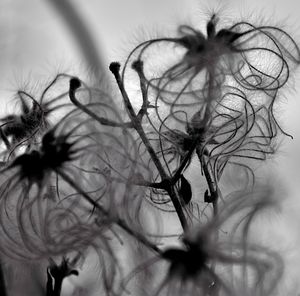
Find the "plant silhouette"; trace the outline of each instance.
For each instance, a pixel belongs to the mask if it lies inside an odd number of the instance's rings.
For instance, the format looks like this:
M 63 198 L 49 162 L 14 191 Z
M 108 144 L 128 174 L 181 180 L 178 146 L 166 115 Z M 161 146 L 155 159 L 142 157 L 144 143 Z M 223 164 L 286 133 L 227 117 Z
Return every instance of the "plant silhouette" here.
M 17 94 L 21 112 L 11 113 L 1 118 L 2 160 L 1 174 L 0 249 L 2 258 L 25 261 L 48 260 L 42 291 L 44 295 L 53 296 L 63 295 L 63 281 L 71 276 L 75 284 L 81 273 L 80 265 L 92 254 L 98 259 L 99 275 L 96 291 L 99 295 L 276 295 L 284 268 L 283 259 L 275 250 L 252 241 L 250 233 L 257 218 L 279 205 L 273 198 L 271 188 L 257 179 L 254 167 L 276 153 L 280 136 L 289 136 L 277 120 L 274 106 L 282 94 L 293 71 L 300 64 L 300 49 L 290 35 L 281 29 L 267 25 L 259 26 L 243 21 L 222 28 L 218 15 L 213 14 L 206 24 L 206 33 L 187 25 L 180 25 L 176 36 L 145 40 L 130 51 L 124 63 L 113 62 L 108 66 L 113 82 L 111 89 L 87 83 L 75 75 L 60 73 L 47 85 L 38 99 L 22 89 Z M 226 174 L 239 171 L 242 177 L 237 187 L 226 193 Z M 6 269 L 2 266 L 1 285 L 9 296 L 10 281 L 6 279 Z M 70 24 L 78 20 L 75 11 L 62 12 Z M 64 88 L 60 95 L 52 97 L 50 90 L 56 87 L 59 80 Z M 134 99 L 128 88 L 129 81 L 140 90 Z M 120 260 L 120 254 L 126 254 L 126 260 Z M 82 34 L 74 32 L 78 39 Z

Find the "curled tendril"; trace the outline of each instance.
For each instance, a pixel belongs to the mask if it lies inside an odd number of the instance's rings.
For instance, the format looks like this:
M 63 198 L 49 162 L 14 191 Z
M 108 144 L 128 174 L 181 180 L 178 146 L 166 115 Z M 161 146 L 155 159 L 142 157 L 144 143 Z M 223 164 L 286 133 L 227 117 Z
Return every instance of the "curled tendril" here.
M 184 172 L 189 166 L 193 157 L 197 153 L 200 163 L 204 163 L 209 167 L 215 183 L 218 183 L 226 166 L 235 165 L 244 169 L 249 179 L 246 183 L 250 184 L 254 182 L 254 175 L 250 166 L 248 165 L 247 160 L 264 160 L 276 151 L 276 138 L 280 131 L 286 134 L 281 128 L 269 108 L 251 102 L 247 93 L 241 91 L 237 88 L 227 87 L 227 91 L 217 103 L 215 107 L 211 112 L 211 117 L 206 126 L 203 112 L 195 112 L 190 118 L 186 115 L 186 122 L 185 131 L 172 128 L 173 122 L 170 115 L 166 117 L 157 133 L 157 153 L 169 172 L 171 177 L 179 171 Z
M 268 26 L 257 27 L 245 22 L 235 24 L 230 27 L 217 30 L 217 19 L 214 15 L 208 23 L 206 36 L 198 30 L 188 26 L 180 26 L 179 31 L 180 38 L 162 38 L 146 41 L 137 46 L 129 55 L 123 69 L 122 77 L 123 81 L 128 70 L 128 66 L 134 59 L 133 65 L 137 61 L 144 64 L 142 68 L 134 68 L 146 83 L 145 93 L 152 97 L 151 91 L 154 90 L 154 103 L 149 103 L 154 109 L 155 115 L 161 124 L 168 109 L 169 115 L 179 122 L 184 124 L 184 119 L 177 117 L 177 111 L 190 113 L 190 109 L 205 106 L 209 109 L 214 108 L 214 102 L 218 101 L 224 94 L 224 85 L 237 86 L 242 91 L 260 92 L 261 102 L 257 103 L 268 108 L 271 115 L 278 90 L 284 86 L 289 78 L 291 69 L 300 62 L 300 50 L 290 35 L 279 28 Z M 167 53 L 166 58 L 161 62 L 158 56 L 163 56 Z M 271 98 L 269 102 L 266 107 L 266 100 Z M 164 115 L 162 115 L 160 110 L 164 110 Z
M 78 117 L 76 123 L 69 120 L 72 112 L 64 119 L 68 122 L 62 121 L 53 128 L 44 134 L 39 149 L 22 154 L 18 156 L 2 170 L 2 183 L 0 187 L 1 195 L 1 231 L 2 243 L 1 252 L 7 253 L 9 257 L 40 258 L 46 256 L 47 253 L 55 255 L 71 246 L 64 244 L 60 245 L 52 236 L 57 236 L 56 231 L 60 230 L 64 232 L 64 228 L 76 227 L 80 228 L 83 221 L 79 217 L 84 214 L 77 208 L 78 202 L 71 202 L 69 198 L 64 204 L 56 205 L 57 198 L 62 197 L 66 194 L 62 189 L 66 188 L 66 184 L 57 179 L 55 172 L 60 169 L 75 175 L 78 171 L 71 166 L 71 163 L 78 159 L 82 153 L 90 144 L 86 142 L 87 136 L 84 132 L 84 128 L 81 121 L 78 125 Z M 51 227 L 54 221 L 56 222 L 60 211 L 64 211 L 65 225 L 61 228 Z M 79 242 L 73 245 L 74 249 L 83 242 Z M 83 177 L 81 185 L 85 185 Z M 52 216 L 54 211 L 58 216 Z M 50 224 L 50 217 L 53 218 Z M 82 207 L 83 212 L 86 207 Z

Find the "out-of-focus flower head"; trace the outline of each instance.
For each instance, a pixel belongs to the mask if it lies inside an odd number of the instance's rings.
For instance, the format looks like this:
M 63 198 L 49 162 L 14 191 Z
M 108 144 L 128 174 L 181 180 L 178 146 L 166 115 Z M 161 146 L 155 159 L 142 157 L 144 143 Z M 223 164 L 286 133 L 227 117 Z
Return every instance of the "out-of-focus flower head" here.
M 153 294 L 147 291 L 148 295 L 164 295 L 170 293 L 174 295 L 241 295 L 272 295 L 280 281 L 283 269 L 283 263 L 280 256 L 269 248 L 252 242 L 249 237 L 249 233 L 252 224 L 259 215 L 277 207 L 276 202 L 272 200 L 270 188 L 261 187 L 249 192 L 236 192 L 225 198 L 225 203 L 215 218 L 201 226 L 186 233 L 182 240 L 182 247 L 168 247 L 155 262 L 168 263 L 166 276 L 158 276 L 160 280 L 153 289 Z M 127 284 L 136 271 L 135 270 L 126 280 Z M 148 263 L 140 265 L 146 269 L 150 267 Z M 165 265 L 161 265 L 160 271 L 164 268 Z M 136 268 L 139 272 L 141 267 Z
M 90 144 L 84 142 L 86 138 L 81 122 L 77 119 L 75 124 L 67 115 L 64 121 L 59 122 L 55 127 L 44 134 L 39 149 L 19 155 L 2 170 L 2 181 L 0 189 L 1 195 L 1 212 L 0 216 L 1 224 L 1 251 L 12 258 L 40 258 L 45 256 L 61 254 L 70 248 L 70 240 L 78 241 L 77 247 L 73 242 L 73 251 L 85 244 L 77 236 L 73 233 L 73 238 L 69 235 L 73 232 L 83 228 L 88 217 L 85 207 L 77 209 L 79 202 L 70 198 L 57 203 L 59 197 L 73 196 L 66 187 L 66 183 L 58 180 L 56 172 L 60 170 L 75 176 L 78 171 L 71 165 Z M 61 237 L 67 228 L 69 236 Z M 82 184 L 84 187 L 84 181 L 82 177 Z

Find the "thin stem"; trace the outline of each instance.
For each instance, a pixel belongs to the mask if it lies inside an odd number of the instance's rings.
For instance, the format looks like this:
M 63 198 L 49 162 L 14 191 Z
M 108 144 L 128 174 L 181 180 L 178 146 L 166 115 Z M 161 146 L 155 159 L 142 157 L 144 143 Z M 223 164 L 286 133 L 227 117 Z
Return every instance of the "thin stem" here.
M 180 201 L 178 194 L 174 189 L 173 185 L 171 182 L 170 178 L 165 171 L 163 167 L 143 129 L 141 122 L 139 118 L 136 114 L 133 108 L 120 76 L 119 70 L 120 70 L 120 63 L 113 63 L 109 66 L 111 71 L 115 77 L 117 83 L 122 95 L 125 105 L 128 114 L 133 124 L 135 129 L 139 135 L 147 150 L 150 156 L 160 175 L 161 179 L 167 183 L 167 191 L 170 197 L 183 229 L 184 231 L 187 226 L 187 222 Z
M 193 154 L 198 143 L 197 144 L 197 139 L 195 139 L 190 149 L 186 155 L 184 157 L 179 167 L 176 171 L 172 178 L 172 183 L 175 184 L 179 179 L 182 173 L 182 172 L 189 161 L 191 159 L 192 155 Z
M 46 292 L 46 296 L 61 296 L 62 285 L 64 278 L 55 278 L 54 284 L 54 288 L 53 285 L 53 281 L 52 277 L 47 270 L 47 274 L 48 280 L 47 278 Z
M 123 84 L 119 73 L 120 65 L 117 63 L 113 63 L 110 65 L 110 69 L 114 75 L 118 84 L 120 90 L 125 103 L 126 109 L 130 118 L 131 122 L 128 123 L 128 127 L 132 127 L 136 130 L 143 142 L 162 179 L 162 182 L 166 182 L 167 186 L 166 185 L 166 190 L 169 194 L 179 218 L 181 224 L 183 229 L 185 230 L 187 224 L 185 216 L 178 195 L 172 186 L 170 179 L 159 160 L 145 133 L 141 124 L 141 117 L 137 116 L 131 104 L 128 96 Z M 71 101 L 77 106 L 78 106 L 94 119 L 101 123 L 102 119 L 92 112 L 87 108 L 79 103 L 75 96 L 75 92 L 81 85 L 80 80 L 76 78 L 71 78 L 70 83 L 69 96 Z
M 140 110 L 137 115 L 140 121 L 141 122 L 144 115 L 147 114 L 147 110 L 150 106 L 148 99 L 146 81 L 147 83 L 143 70 L 143 62 L 139 60 L 135 62 L 134 62 L 132 66 L 132 67 L 137 73 L 139 77 L 140 83 L 140 88 L 142 93 L 142 97 L 143 101 L 142 106 Z
M 6 291 L 5 278 L 3 270 L 3 265 L 1 261 L 0 263 L 0 295 L 4 296 L 8 296 L 7 295 Z
M 102 214 L 107 217 L 109 217 L 109 215 L 107 211 L 100 205 L 96 202 L 85 192 L 78 186 L 76 182 L 72 180 L 69 176 L 62 171 L 60 170 L 56 170 L 56 173 L 63 179 L 80 194 L 95 208 Z M 159 254 L 161 254 L 161 250 L 155 245 L 150 242 L 143 236 L 139 233 L 130 228 L 121 218 L 114 218 L 113 223 L 115 223 L 116 224 L 130 235 L 150 249 Z
M 218 212 L 218 193 L 215 187 L 215 185 L 209 171 L 206 161 L 204 157 L 203 150 L 201 146 L 197 146 L 196 151 L 208 185 L 210 193 L 210 202 L 212 203 L 213 207 L 214 216 L 216 216 Z M 210 111 L 212 101 L 214 101 L 213 93 L 215 88 L 214 83 L 214 71 L 212 70 L 208 75 L 208 89 L 207 102 L 203 121 L 206 131 L 209 127 L 209 125 L 211 121 L 211 109 Z
M 197 147 L 196 152 L 200 162 L 202 168 L 209 188 L 210 196 L 209 202 L 211 202 L 213 206 L 214 214 L 216 216 L 218 212 L 218 194 L 213 181 L 210 174 L 206 161 L 204 158 L 204 155 L 201 154 L 201 150 L 203 150 L 199 147 Z
M 131 122 L 121 123 L 117 122 L 101 117 L 100 117 L 90 110 L 85 106 L 78 101 L 75 96 L 75 89 L 72 87 L 70 87 L 69 92 L 69 97 L 72 103 L 84 112 L 101 124 L 107 126 L 115 127 L 128 128 L 133 128 L 133 126 Z M 79 83 L 77 88 L 80 87 L 80 83 Z

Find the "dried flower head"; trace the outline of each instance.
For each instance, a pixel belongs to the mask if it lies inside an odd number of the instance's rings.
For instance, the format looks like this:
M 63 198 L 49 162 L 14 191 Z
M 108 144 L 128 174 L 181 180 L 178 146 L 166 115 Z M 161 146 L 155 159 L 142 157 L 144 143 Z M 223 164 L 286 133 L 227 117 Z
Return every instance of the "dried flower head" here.
M 132 51 L 128 59 L 134 56 L 143 61 L 147 65 L 147 60 L 152 58 L 147 54 L 148 50 L 151 54 L 151 48 L 161 44 L 163 45 L 157 50 L 169 50 L 167 44 L 175 44 L 185 49 L 183 56 L 176 64 L 174 64 L 164 71 L 161 77 L 147 79 L 160 90 L 160 95 L 164 92 L 169 92 L 174 94 L 177 90 L 181 93 L 187 93 L 194 90 L 196 95 L 201 93 L 201 87 L 196 84 L 198 75 L 205 70 L 218 83 L 224 81 L 224 75 L 232 75 L 247 88 L 264 89 L 271 90 L 273 87 L 277 89 L 285 84 L 288 74 L 289 63 L 299 63 L 300 59 L 300 54 L 299 49 L 294 40 L 285 32 L 281 29 L 275 27 L 267 26 L 255 27 L 254 25 L 244 22 L 237 23 L 228 28 L 224 28 L 217 31 L 217 24 L 218 18 L 214 14 L 207 24 L 207 29 L 206 36 L 201 32 L 189 26 L 179 26 L 179 33 L 183 37 L 173 38 L 163 38 L 155 39 L 143 42 Z M 253 59 L 253 54 L 262 54 L 269 58 L 271 65 L 260 65 L 256 64 L 258 59 Z M 179 82 L 184 80 L 184 84 Z M 268 78 L 268 85 L 266 81 Z
M 205 106 L 203 110 L 206 114 L 205 125 L 217 104 L 226 93 L 226 87 L 235 87 L 242 91 L 252 92 L 257 98 L 253 98 L 253 104 L 267 108 L 270 112 L 269 116 L 273 116 L 273 108 L 274 102 L 278 96 L 278 90 L 284 86 L 290 76 L 290 72 L 300 61 L 300 50 L 290 35 L 279 28 L 268 26 L 257 27 L 251 24 L 244 22 L 237 23 L 228 28 L 217 30 L 217 18 L 214 14 L 207 24 L 207 31 L 206 35 L 189 26 L 179 26 L 179 33 L 182 37 L 172 38 L 162 38 L 146 41 L 137 46 L 129 55 L 123 70 L 123 81 L 127 70 L 127 65 L 133 59 L 143 63 L 143 68 L 135 69 L 146 82 L 148 98 L 154 97 L 154 102 L 148 102 L 154 107 L 153 118 L 149 119 L 158 128 L 156 121 L 163 125 L 167 116 L 173 119 L 173 129 L 176 122 L 183 124 L 186 120 L 185 115 L 189 118 L 194 109 L 200 109 Z M 160 56 L 165 57 L 161 62 Z
M 10 164 L 6 170 L 17 168 L 19 169 L 19 181 L 27 181 L 30 186 L 34 184 L 40 185 L 48 174 L 56 170 L 61 168 L 65 163 L 70 161 L 74 159 L 77 152 L 74 147 L 77 142 L 68 142 L 69 135 L 64 135 L 54 136 L 54 130 L 50 130 L 43 136 L 41 145 L 40 150 L 34 150 L 28 153 L 23 154 L 19 156 Z
M 50 126 L 50 118 L 52 113 L 69 105 L 62 101 L 66 96 L 68 92 L 63 92 L 57 95 L 61 91 L 59 83 L 70 76 L 66 74 L 58 74 L 45 88 L 38 99 L 35 98 L 30 94 L 24 90 L 19 90 L 16 97 L 20 100 L 21 110 L 21 114 L 11 114 L 0 119 L 3 123 L 1 126 L 1 137 L 5 144 L 9 152 L 13 151 L 20 146 L 25 146 L 29 149 L 32 144 L 36 144 L 44 133 Z
M 2 243 L 1 251 L 11 257 L 36 258 L 43 257 L 48 254 L 61 254 L 69 248 L 76 250 L 88 241 L 85 236 L 82 242 L 73 232 L 73 239 L 71 235 L 72 231 L 84 228 L 86 223 L 91 224 L 87 220 L 88 216 L 86 207 L 78 208 L 79 202 L 71 198 L 70 189 L 55 175 L 59 171 L 64 171 L 75 177 L 78 172 L 72 165 L 88 145 L 82 141 L 86 136 L 82 127 L 82 122 L 73 123 L 67 115 L 64 120 L 43 135 L 39 149 L 30 151 L 18 156 L 2 170 L 2 183 L 0 188 L 1 196 L 1 212 L 0 217 L 1 223 Z M 69 234 L 62 237 L 60 231 L 65 232 L 68 228 Z M 59 197 L 65 198 L 57 203 Z M 70 241 L 74 243 L 70 248 Z M 82 186 L 85 178 L 82 178 Z

